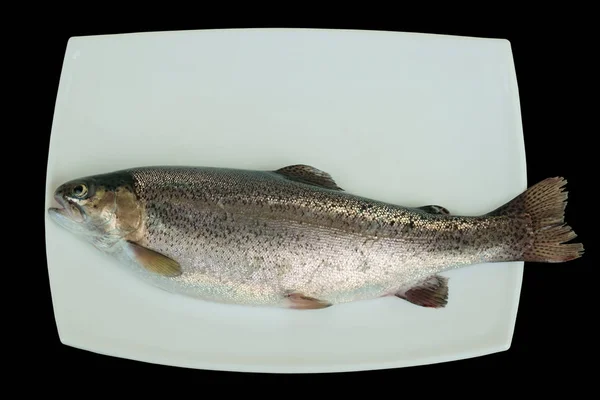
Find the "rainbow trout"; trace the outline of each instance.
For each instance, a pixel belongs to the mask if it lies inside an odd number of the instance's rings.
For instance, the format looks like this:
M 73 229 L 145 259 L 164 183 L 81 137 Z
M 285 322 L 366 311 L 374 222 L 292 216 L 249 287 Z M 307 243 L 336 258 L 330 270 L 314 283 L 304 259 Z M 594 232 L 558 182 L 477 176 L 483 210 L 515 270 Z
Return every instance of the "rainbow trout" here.
M 583 246 L 579 243 L 566 243 L 577 236 L 564 222 L 567 193 L 562 190 L 566 182 L 563 178 L 549 178 L 537 184 L 499 208 L 481 216 L 458 216 L 437 205 L 408 208 L 353 195 L 341 189 L 327 173 L 306 165 L 293 165 L 274 171 L 261 171 L 192 167 L 143 167 L 86 177 L 67 182 L 56 189 L 55 197 L 61 207 L 48 209 L 50 216 L 60 225 L 90 242 L 98 249 L 114 256 L 125 267 L 145 281 L 165 290 L 209 301 L 245 305 L 316 309 L 342 303 L 393 295 L 419 306 L 441 308 L 448 303 L 448 279 L 439 274 L 445 271 L 479 263 L 520 261 L 533 262 L 565 262 L 582 256 Z

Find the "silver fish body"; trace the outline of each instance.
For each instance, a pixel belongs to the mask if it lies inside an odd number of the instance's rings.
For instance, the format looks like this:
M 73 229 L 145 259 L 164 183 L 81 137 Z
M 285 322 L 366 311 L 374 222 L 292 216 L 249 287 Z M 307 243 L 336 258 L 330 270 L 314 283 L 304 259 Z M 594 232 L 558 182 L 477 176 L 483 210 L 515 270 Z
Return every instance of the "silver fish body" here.
M 483 216 L 452 216 L 439 206 L 408 208 L 349 194 L 338 187 L 328 174 L 308 166 L 298 165 L 274 171 L 261 171 L 192 167 L 153 167 L 137 168 L 75 180 L 62 185 L 55 195 L 65 208 L 50 210 L 57 221 L 68 219 L 71 225 L 87 226 L 87 238 L 98 248 L 113 255 L 143 279 L 160 288 L 205 300 L 234 304 L 302 308 L 320 308 L 341 303 L 394 295 L 422 306 L 444 307 L 448 296 L 447 280 L 438 274 L 451 269 L 484 262 L 519 261 L 562 262 L 578 257 L 583 249 L 580 244 L 562 244 L 576 235 L 562 224 L 565 195 L 560 189 L 566 183 L 558 177 L 543 181 L 506 205 Z M 87 198 L 72 196 L 73 189 L 85 188 Z

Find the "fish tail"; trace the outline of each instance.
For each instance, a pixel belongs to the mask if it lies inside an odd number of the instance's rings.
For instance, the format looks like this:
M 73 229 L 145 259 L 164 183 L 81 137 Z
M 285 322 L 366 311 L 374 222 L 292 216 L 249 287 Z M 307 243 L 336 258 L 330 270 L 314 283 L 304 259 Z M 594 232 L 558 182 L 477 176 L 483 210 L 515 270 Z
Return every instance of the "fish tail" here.
M 504 215 L 509 216 L 527 216 L 530 220 L 531 240 L 524 250 L 522 261 L 531 262 L 542 262 L 553 263 L 564 262 L 576 259 L 582 256 L 584 249 L 582 243 L 565 243 L 577 237 L 576 233 L 564 222 L 564 214 L 567 204 L 568 192 L 562 190 L 567 183 L 566 179 L 559 177 L 552 177 L 544 180 L 531 187 L 508 203 L 488 214 L 496 216 Z

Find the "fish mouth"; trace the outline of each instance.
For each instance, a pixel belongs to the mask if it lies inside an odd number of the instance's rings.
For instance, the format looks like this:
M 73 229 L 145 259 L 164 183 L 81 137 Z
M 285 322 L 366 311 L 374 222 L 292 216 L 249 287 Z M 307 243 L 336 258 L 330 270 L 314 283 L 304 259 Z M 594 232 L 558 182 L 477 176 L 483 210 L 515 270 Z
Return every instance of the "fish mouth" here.
M 56 194 L 54 196 L 54 201 L 59 205 L 56 207 L 50 207 L 47 211 L 51 214 L 59 214 L 65 216 L 67 215 L 66 210 L 65 203 L 66 201 L 60 195 Z
M 84 216 L 79 206 L 76 204 L 63 197 L 62 194 L 57 192 L 54 196 L 54 200 L 58 205 L 58 207 L 50 207 L 48 210 L 49 215 L 56 221 L 63 225 L 67 221 L 80 223 L 84 221 Z

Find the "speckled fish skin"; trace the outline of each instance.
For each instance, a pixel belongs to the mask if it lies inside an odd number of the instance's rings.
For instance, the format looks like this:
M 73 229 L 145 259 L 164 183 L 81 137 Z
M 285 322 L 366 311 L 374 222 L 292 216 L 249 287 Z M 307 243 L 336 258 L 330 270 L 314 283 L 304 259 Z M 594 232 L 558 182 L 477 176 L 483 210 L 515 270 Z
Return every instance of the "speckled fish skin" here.
M 56 199 L 70 211 L 52 209 L 51 214 L 66 228 L 74 230 L 63 221 L 84 215 L 90 221 L 77 223 L 87 227 L 84 235 L 100 250 L 112 254 L 141 278 L 162 289 L 209 301 L 245 305 L 303 308 L 320 308 L 337 304 L 392 295 L 404 298 L 411 288 L 422 286 L 444 271 L 478 263 L 508 261 L 561 262 L 580 257 L 581 245 L 551 243 L 560 252 L 559 257 L 551 249 L 545 260 L 536 249 L 536 221 L 554 214 L 552 229 L 559 230 L 566 197 L 559 189 L 566 183 L 558 178 L 542 187 L 554 199 L 544 215 L 527 212 L 517 199 L 500 209 L 482 216 L 456 216 L 434 212 L 440 208 L 408 208 L 353 195 L 338 188 L 326 173 L 307 166 L 296 166 L 276 171 L 258 171 L 200 167 L 151 167 L 137 168 L 73 180 L 56 189 Z M 149 270 L 131 250 L 131 244 L 158 253 L 178 263 L 180 273 L 170 276 Z M 551 237 L 561 243 L 576 237 L 568 226 Z M 88 192 L 88 199 L 74 199 L 69 193 L 82 182 Z M 438 303 L 430 306 L 444 306 L 448 297 L 446 291 Z M 412 296 L 411 302 L 421 305 L 428 303 Z

